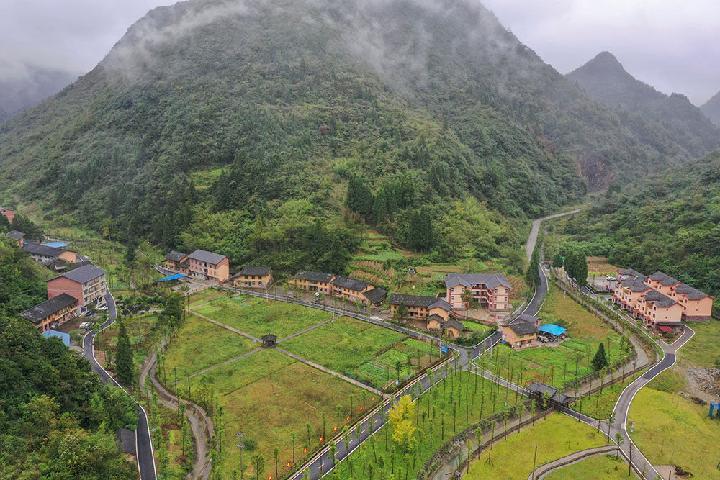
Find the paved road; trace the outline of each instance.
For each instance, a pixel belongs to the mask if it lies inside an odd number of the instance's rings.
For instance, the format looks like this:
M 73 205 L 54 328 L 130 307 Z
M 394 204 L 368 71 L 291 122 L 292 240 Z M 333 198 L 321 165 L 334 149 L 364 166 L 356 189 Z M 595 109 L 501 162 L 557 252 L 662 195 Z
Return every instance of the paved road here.
M 527 260 L 530 261 L 533 252 L 538 238 L 541 225 L 543 221 L 557 218 L 578 213 L 581 209 L 576 209 L 571 211 L 559 213 L 540 218 L 533 221 L 531 229 L 525 248 Z
M 528 476 L 528 480 L 540 480 L 545 477 L 551 472 L 556 469 L 561 468 L 580 461 L 592 456 L 605 455 L 618 452 L 618 447 L 613 445 L 592 448 L 576 452 L 538 467 L 535 471 Z
M 153 450 L 148 421 L 145 410 L 138 404 L 138 423 L 136 431 L 136 449 L 139 473 L 141 480 L 155 480 L 157 475 L 155 466 Z M 96 334 L 93 330 L 86 333 L 83 339 L 83 354 L 90 364 L 93 371 L 98 374 L 101 379 L 104 383 L 111 383 L 120 388 L 122 388 L 96 360 L 94 352 L 94 342 Z M 117 314 L 114 299 L 109 292 L 105 298 L 108 308 L 108 318 L 101 326 L 101 331 L 109 327 L 117 318 Z

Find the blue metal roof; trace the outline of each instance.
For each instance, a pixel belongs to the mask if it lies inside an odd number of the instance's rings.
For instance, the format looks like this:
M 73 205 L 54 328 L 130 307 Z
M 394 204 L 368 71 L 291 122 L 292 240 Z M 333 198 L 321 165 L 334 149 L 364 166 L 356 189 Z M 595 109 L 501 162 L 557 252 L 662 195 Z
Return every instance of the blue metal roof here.
M 43 331 L 42 336 L 46 338 L 59 338 L 65 345 L 65 346 L 69 347 L 71 342 L 71 338 L 68 333 L 52 330 L 48 330 L 44 332 Z
M 43 244 L 53 248 L 63 248 L 67 247 L 67 242 L 57 241 L 55 242 L 48 242 Z
M 566 328 L 555 324 L 545 324 L 539 327 L 539 331 L 542 332 L 547 333 L 554 336 L 560 336 L 566 333 Z
M 158 282 L 167 282 L 179 280 L 186 277 L 186 275 L 181 273 L 177 273 L 175 274 L 169 275 L 158 280 Z

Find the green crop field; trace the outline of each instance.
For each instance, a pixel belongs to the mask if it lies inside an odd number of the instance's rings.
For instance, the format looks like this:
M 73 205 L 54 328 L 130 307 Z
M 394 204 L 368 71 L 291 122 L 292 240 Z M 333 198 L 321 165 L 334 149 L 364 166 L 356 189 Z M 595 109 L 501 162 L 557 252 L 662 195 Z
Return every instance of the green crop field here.
M 254 347 L 252 342 L 239 335 L 233 333 L 191 314 L 171 342 L 166 354 L 161 357 L 168 376 L 177 374 L 177 379 L 182 379 L 211 365 L 224 361 L 242 354 L 250 350 Z
M 577 463 L 563 467 L 551 473 L 544 478 L 548 480 L 633 480 L 638 478 L 634 472 L 628 473 L 628 464 L 621 455 L 618 459 L 615 455 L 601 455 L 590 457 Z
M 425 463 L 446 443 L 456 435 L 491 415 L 505 410 L 505 405 L 514 405 L 517 400 L 514 394 L 469 372 L 462 371 L 451 374 L 416 400 L 417 422 L 417 447 L 411 451 L 405 451 L 393 442 L 391 427 L 384 426 L 335 468 L 328 478 L 332 480 L 356 480 L 416 478 Z
M 526 480 L 533 471 L 535 452 L 537 446 L 537 466 L 556 460 L 576 451 L 606 445 L 605 437 L 589 426 L 569 417 L 557 413 L 553 413 L 544 419 L 501 440 L 490 449 L 484 450 L 478 458 L 471 464 L 469 473 L 462 477 L 466 480 L 495 479 L 512 480 Z
M 275 334 L 280 339 L 316 324 L 332 319 L 332 315 L 317 309 L 309 308 L 298 305 L 270 301 L 258 298 L 238 295 L 230 297 L 224 295 L 190 307 L 192 311 L 222 323 L 236 328 L 253 336 L 258 337 L 268 334 Z
M 675 391 L 682 388 L 681 376 L 672 371 L 670 375 L 662 374 L 636 395 L 630 410 L 629 421 L 633 426 L 632 438 L 653 465 L 676 465 L 691 473 L 695 479 L 716 480 L 720 479 L 720 451 L 715 446 L 720 445 L 720 421 L 708 419 L 708 407 L 698 405 L 680 395 Z
M 556 288 L 551 289 L 541 311 L 542 323 L 555 323 L 563 325 L 567 328 L 568 338 L 556 347 L 540 346 L 517 351 L 502 345 L 482 356 L 481 360 L 487 368 L 504 377 L 525 384 L 536 381 L 561 387 L 577 378 L 582 378 L 593 372 L 591 362 L 601 341 L 604 345 L 610 365 L 616 365 L 630 357 L 632 346 L 626 339 L 614 331 L 599 318 L 590 313 Z
M 283 344 L 283 348 L 327 367 L 380 389 L 392 390 L 398 377 L 401 382 L 407 380 L 432 363 L 439 355 L 431 345 L 408 338 L 402 334 L 358 320 L 342 317 L 329 324 L 295 338 Z

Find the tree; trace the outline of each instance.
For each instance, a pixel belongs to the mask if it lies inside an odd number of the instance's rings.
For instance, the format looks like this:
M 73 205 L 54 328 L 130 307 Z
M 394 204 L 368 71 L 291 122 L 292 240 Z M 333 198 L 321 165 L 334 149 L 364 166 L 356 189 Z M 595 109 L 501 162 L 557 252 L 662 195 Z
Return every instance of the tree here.
M 585 285 L 587 281 L 588 271 L 587 261 L 584 253 L 578 249 L 573 249 L 566 254 L 565 263 L 565 269 L 569 276 L 575 280 L 580 285 Z
M 604 344 L 601 342 L 598 347 L 597 351 L 592 361 L 592 366 L 595 371 L 600 371 L 608 366 L 608 361 L 606 356 Z
M 418 209 L 411 213 L 408 227 L 407 240 L 409 246 L 416 251 L 428 251 L 433 247 L 434 243 L 433 220 L 428 209 Z
M 133 356 L 132 349 L 127 332 L 126 328 L 123 322 L 119 322 L 119 331 L 116 350 L 116 361 L 115 359 L 117 379 L 120 383 L 126 386 L 132 385 L 134 375 Z
M 539 285 L 541 280 L 540 275 L 540 248 L 538 244 L 533 251 L 530 263 L 526 272 L 526 278 L 528 285 L 535 286 Z
M 16 214 L 11 223 L 11 227 L 13 230 L 17 230 L 24 233 L 26 240 L 41 241 L 43 238 L 43 232 L 41 228 L 34 223 L 28 218 L 21 214 Z
M 259 455 L 254 455 L 252 458 L 252 462 L 255 472 L 255 476 L 256 480 L 259 480 L 260 476 L 264 473 L 265 462 L 263 457 Z
M 356 175 L 353 175 L 349 180 L 346 201 L 346 206 L 351 210 L 365 217 L 369 216 L 373 211 L 374 200 L 373 195 L 363 179 Z
M 392 439 L 398 446 L 406 451 L 410 451 L 414 449 L 417 441 L 416 432 L 416 404 L 409 395 L 405 395 L 391 408 L 388 415 L 391 428 L 392 428 Z

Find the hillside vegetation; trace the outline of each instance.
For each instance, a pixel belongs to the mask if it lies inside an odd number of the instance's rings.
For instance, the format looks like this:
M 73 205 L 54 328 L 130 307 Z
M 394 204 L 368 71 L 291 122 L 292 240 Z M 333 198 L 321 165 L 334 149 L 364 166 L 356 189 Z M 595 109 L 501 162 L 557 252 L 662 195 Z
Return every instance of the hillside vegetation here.
M 610 263 L 634 268 L 649 274 L 661 270 L 716 297 L 720 297 L 720 192 L 720 154 L 714 154 L 692 168 L 674 170 L 622 191 L 612 191 L 589 211 L 568 221 L 564 231 L 578 241 L 588 254 L 607 255 Z
M 303 268 L 342 269 L 359 243 L 358 226 L 366 222 L 392 238 L 395 243 L 449 260 L 469 250 L 447 248 L 459 234 L 447 230 L 459 210 L 472 206 L 474 217 L 491 221 L 489 230 L 471 220 L 467 227 L 487 245 L 486 255 L 505 255 L 519 244 L 515 231 L 528 218 L 543 214 L 615 179 L 672 162 L 669 155 L 630 132 L 613 113 L 593 101 L 502 27 L 492 13 L 473 1 L 388 0 L 380 2 L 309 0 L 193 0 L 155 9 L 134 25 L 97 67 L 53 99 L 0 127 L 0 183 L 6 200 L 44 203 L 49 214 L 68 212 L 107 237 L 132 243 L 143 237 L 163 247 L 219 249 L 228 253 L 234 263 L 265 262 L 282 271 Z M 346 197 L 350 182 L 360 187 L 361 203 Z

